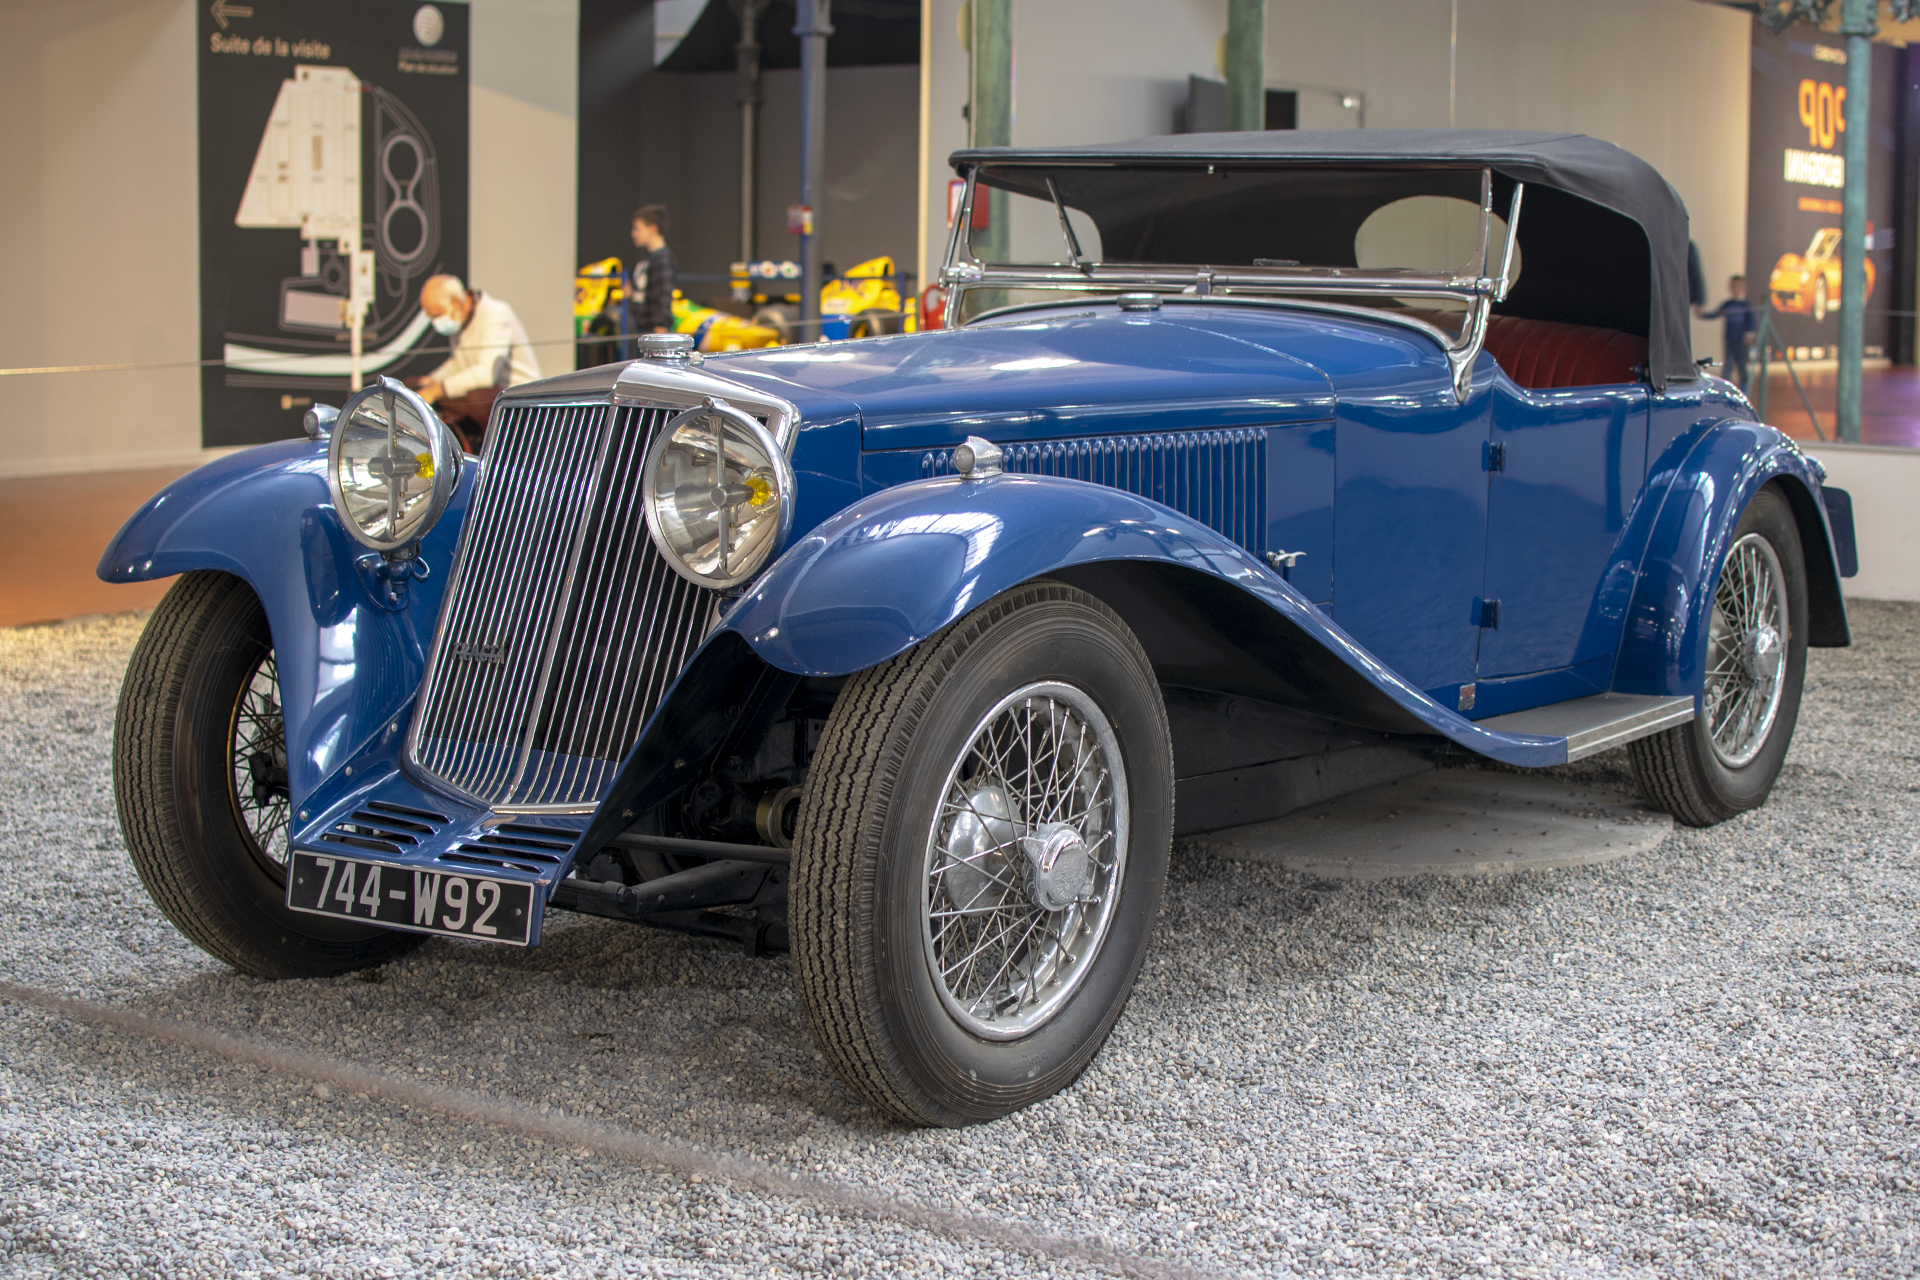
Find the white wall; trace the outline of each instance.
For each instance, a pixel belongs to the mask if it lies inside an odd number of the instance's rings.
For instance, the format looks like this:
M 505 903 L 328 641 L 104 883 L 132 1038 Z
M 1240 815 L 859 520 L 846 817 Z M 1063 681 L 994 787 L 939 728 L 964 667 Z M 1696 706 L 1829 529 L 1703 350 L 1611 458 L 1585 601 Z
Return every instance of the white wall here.
M 1173 132 L 1186 101 L 1188 74 L 1213 75 L 1216 47 L 1226 21 L 1226 0 L 1013 0 L 1014 40 L 1013 144 L 1023 146 L 1117 141 Z M 928 261 L 922 280 L 932 280 L 943 258 L 948 234 L 946 215 L 947 182 L 954 177 L 945 157 L 967 145 L 967 55 L 959 43 L 958 16 L 961 0 L 930 0 L 930 118 L 928 122 Z
M 1860 575 L 1842 583 L 1848 597 L 1920 601 L 1920 481 L 1920 449 L 1824 443 L 1801 446 L 1825 466 L 1831 485 L 1849 492 L 1853 500 Z
M 194 6 L 184 0 L 73 0 L 69 4 L 0 4 L 0 262 L 0 368 L 103 363 L 185 363 L 198 359 L 198 257 Z M 157 371 L 0 377 L 0 476 L 183 464 L 199 457 L 199 375 L 192 367 Z
M 571 338 L 577 183 L 578 0 L 472 0 L 470 274 L 475 285 L 512 303 L 533 341 L 543 374 L 562 372 L 574 368 L 571 343 L 545 344 Z
M 60 4 L 0 3 L 0 274 L 0 368 L 102 363 L 187 364 L 199 359 L 195 0 L 65 0 Z M 576 153 L 577 5 L 571 0 L 478 0 L 473 4 L 470 271 L 476 283 L 513 302 L 535 340 L 570 338 Z M 142 371 L 0 377 L 0 477 L 190 464 L 201 460 L 199 376 L 193 367 Z M 571 348 L 541 346 L 543 369 L 571 369 Z
M 1744 262 L 1750 18 L 1736 10 L 1687 0 L 1461 0 L 1455 123 L 1459 126 L 1579 131 L 1614 142 L 1651 162 L 1674 186 L 1688 206 L 1711 289 Z M 1216 76 L 1215 51 L 1226 24 L 1226 0 L 1015 0 L 1015 145 L 1111 141 L 1174 131 L 1189 74 Z M 1347 119 L 1333 91 L 1361 93 L 1368 127 L 1444 127 L 1448 123 L 1449 0 L 1269 0 L 1267 78 L 1270 86 L 1300 89 L 1303 125 L 1330 125 Z M 945 247 L 946 155 L 965 144 L 966 58 L 955 29 L 959 0 L 933 0 L 928 248 L 935 269 Z M 1693 337 L 1698 354 L 1718 353 L 1718 328 L 1701 322 Z

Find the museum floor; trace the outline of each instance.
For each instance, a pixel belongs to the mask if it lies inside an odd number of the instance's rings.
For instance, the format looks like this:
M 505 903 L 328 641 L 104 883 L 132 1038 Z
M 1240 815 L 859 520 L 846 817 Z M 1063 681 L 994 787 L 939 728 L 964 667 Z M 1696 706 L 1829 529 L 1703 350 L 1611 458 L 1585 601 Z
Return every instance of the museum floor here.
M 140 504 L 186 469 L 177 467 L 0 481 L 0 543 L 9 553 L 0 563 L 0 627 L 24 625 L 94 614 L 150 609 L 166 591 L 169 581 L 116 586 L 99 581 L 93 571 L 105 543 Z
M 92 570 L 106 541 L 140 503 L 183 470 L 175 468 L 0 481 L 0 543 L 11 553 L 0 564 L 0 627 L 26 625 L 80 616 L 150 608 L 164 594 L 168 582 L 110 586 L 97 580 Z M 1862 443 L 1920 447 L 1920 370 L 1910 368 L 1868 369 L 1863 386 Z M 1809 442 L 1821 438 L 1783 368 L 1776 366 L 1769 377 L 1769 418 L 1786 433 Z M 1835 370 L 1815 367 L 1800 374 L 1802 383 L 1825 437 L 1832 437 Z
M 928 1277 L 1330 1277 L 1913 1277 L 1920 1247 L 1913 1116 L 1920 1110 L 1920 793 L 1914 792 L 1920 605 L 1864 601 L 1853 608 L 1855 648 L 1811 652 L 1797 734 L 1767 805 L 1712 830 L 1677 829 L 1622 859 L 1513 874 L 1372 878 L 1208 842 L 1182 842 L 1132 1002 L 1084 1076 L 1058 1096 L 1004 1121 L 948 1131 L 890 1126 L 826 1073 L 784 957 L 585 916 L 554 920 L 533 952 L 438 939 L 377 971 L 278 984 L 237 975 L 195 950 L 149 902 L 115 830 L 111 759 L 114 696 L 142 621 L 126 616 L 0 634 L 0 1274 L 26 1276 Z M 1465 770 L 1487 784 L 1632 788 L 1621 751 L 1535 774 Z M 1592 821 L 1593 804 L 1528 794 L 1530 821 L 1484 841 L 1493 855 L 1549 825 Z M 1306 810 L 1290 823 L 1311 852 L 1344 823 Z M 1404 805 L 1375 805 L 1373 828 L 1427 820 Z
M 1863 376 L 1861 444 L 1920 447 L 1920 369 L 1902 367 L 1867 369 Z M 1833 439 L 1837 372 L 1831 365 L 1797 371 L 1808 402 L 1803 404 L 1786 369 L 1775 364 L 1769 371 L 1766 416 L 1774 425 L 1798 440 Z M 1806 411 L 1809 403 L 1818 420 L 1818 433 Z

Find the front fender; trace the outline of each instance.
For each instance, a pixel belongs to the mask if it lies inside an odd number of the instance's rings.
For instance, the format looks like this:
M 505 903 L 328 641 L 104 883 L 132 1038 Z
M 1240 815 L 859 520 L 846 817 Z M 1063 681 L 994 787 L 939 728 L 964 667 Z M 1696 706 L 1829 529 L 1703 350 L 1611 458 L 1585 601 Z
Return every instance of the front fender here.
M 765 664 L 794 675 L 837 677 L 877 665 L 930 637 L 977 605 L 1032 578 L 1120 562 L 1157 564 L 1210 578 L 1257 606 L 1251 610 L 1268 637 L 1302 638 L 1346 669 L 1332 684 L 1368 724 L 1401 732 L 1439 734 L 1489 757 L 1519 765 L 1547 765 L 1565 760 L 1565 739 L 1490 732 L 1434 701 L 1395 674 L 1256 557 L 1203 524 L 1145 498 L 1101 485 L 1049 476 L 1004 474 L 983 480 L 937 479 L 896 486 L 868 496 L 820 526 L 791 548 L 726 618 L 719 631 L 737 634 Z
M 1704 638 L 1719 577 L 1735 529 L 1750 500 L 1765 484 L 1780 483 L 1800 529 L 1808 575 L 1811 642 L 1827 646 L 1848 643 L 1844 601 L 1839 588 L 1840 574 L 1817 466 L 1787 437 L 1772 427 L 1740 419 L 1723 419 L 1678 439 L 1656 463 L 1648 487 L 1665 489 L 1636 578 L 1611 686 L 1621 693 L 1701 696 L 1704 686 Z
M 405 729 L 405 715 L 419 684 L 477 468 L 469 459 L 450 506 L 420 548 L 430 576 L 410 586 L 406 607 L 392 610 L 376 601 L 355 562 L 367 550 L 348 536 L 333 508 L 326 481 L 326 444 L 300 440 L 259 446 L 217 460 L 175 481 L 140 507 L 107 545 L 96 572 L 106 582 L 144 581 L 196 570 L 224 571 L 246 580 L 263 603 L 273 636 L 288 747 L 289 788 L 295 807 L 372 738 Z

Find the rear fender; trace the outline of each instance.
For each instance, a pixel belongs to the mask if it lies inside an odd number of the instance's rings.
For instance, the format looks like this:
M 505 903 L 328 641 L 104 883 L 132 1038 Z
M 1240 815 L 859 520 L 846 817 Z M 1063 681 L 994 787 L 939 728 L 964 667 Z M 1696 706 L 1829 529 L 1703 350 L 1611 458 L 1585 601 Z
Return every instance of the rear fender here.
M 1611 687 L 1621 693 L 1701 696 L 1704 685 L 1703 638 L 1723 561 L 1742 514 L 1760 488 L 1773 484 L 1788 502 L 1796 520 L 1808 573 L 1810 645 L 1840 647 L 1851 642 L 1838 564 L 1817 466 L 1774 427 L 1728 418 L 1676 440 L 1654 466 L 1648 487 L 1664 491 L 1635 581 Z
M 230 573 L 249 583 L 266 610 L 274 641 L 288 746 L 289 789 L 296 808 L 336 770 L 404 733 L 411 700 L 419 684 L 478 466 L 469 459 L 449 508 L 420 548 L 429 576 L 408 588 L 405 608 L 389 608 L 377 601 L 357 560 L 369 552 L 347 534 L 335 513 L 327 486 L 325 444 L 302 440 L 258 446 L 215 461 L 174 482 L 141 506 L 110 541 L 98 565 L 98 577 L 107 582 L 142 582 L 200 569 Z

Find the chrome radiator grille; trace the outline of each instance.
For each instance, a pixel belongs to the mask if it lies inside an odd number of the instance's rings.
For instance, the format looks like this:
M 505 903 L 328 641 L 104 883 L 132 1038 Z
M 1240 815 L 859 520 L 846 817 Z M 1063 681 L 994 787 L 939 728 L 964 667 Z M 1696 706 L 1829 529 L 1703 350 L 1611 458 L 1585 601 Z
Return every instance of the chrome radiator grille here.
M 1266 430 L 1256 427 L 1004 444 L 1003 469 L 1010 472 L 1058 476 L 1110 486 L 1160 502 L 1204 524 L 1251 551 L 1263 552 L 1266 521 Z M 949 474 L 951 450 L 924 455 L 920 466 L 923 478 Z
M 648 444 L 668 415 L 664 410 L 588 405 L 516 405 L 503 409 L 462 537 L 458 566 L 417 715 L 411 758 L 424 770 L 470 795 L 494 805 L 582 805 L 594 803 L 707 628 L 713 596 L 673 572 L 654 547 L 645 526 L 639 479 Z

